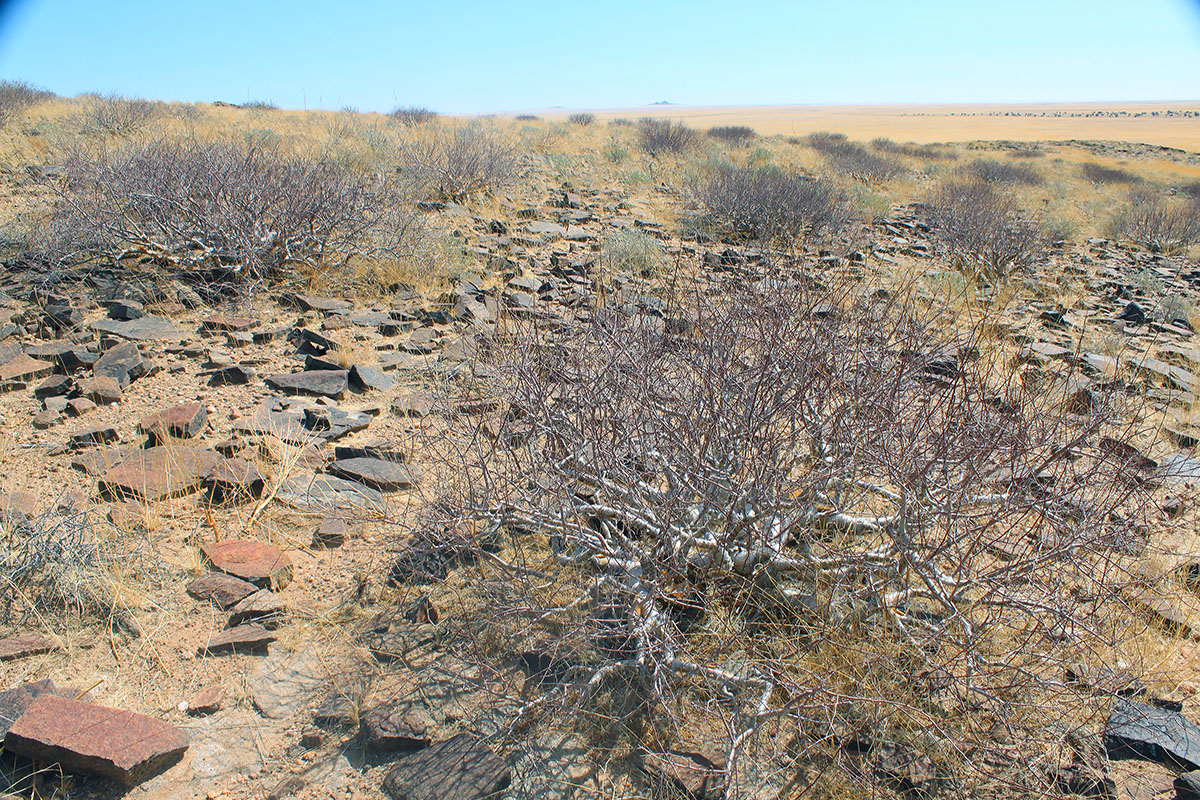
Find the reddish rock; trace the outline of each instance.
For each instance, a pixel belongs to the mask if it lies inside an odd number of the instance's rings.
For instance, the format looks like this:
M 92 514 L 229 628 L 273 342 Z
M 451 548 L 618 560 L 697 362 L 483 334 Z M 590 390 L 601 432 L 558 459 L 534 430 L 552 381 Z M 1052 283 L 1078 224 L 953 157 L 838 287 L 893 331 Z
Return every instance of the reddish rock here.
M 49 652 L 58 648 L 57 642 L 47 637 L 36 634 L 27 634 L 0 639 L 0 662 L 18 659 Z
M 271 586 L 282 588 L 291 580 L 292 566 L 289 558 L 278 548 L 265 543 L 251 540 L 226 540 L 203 545 L 201 550 L 215 569 L 235 576 L 260 586 Z
M 200 689 L 187 703 L 187 714 L 194 716 L 210 714 L 220 710 L 226 693 L 226 687 L 221 684 Z
M 257 324 L 256 320 L 250 318 L 232 317 L 221 315 L 211 315 L 203 319 L 201 323 L 200 332 L 205 333 L 221 331 L 245 331 Z
M 61 421 L 62 417 L 59 411 L 46 409 L 38 412 L 33 416 L 32 423 L 35 428 L 41 430 L 47 429 L 57 424 Z
M 220 572 L 210 572 L 188 583 L 185 591 L 196 600 L 211 601 L 223 609 L 230 608 L 259 590 L 254 584 L 231 575 Z
M 73 416 L 81 416 L 96 408 L 96 404 L 88 398 L 83 397 L 79 397 L 68 400 L 67 409 L 68 413 Z
M 58 690 L 52 681 L 47 679 L 40 681 L 24 684 L 13 689 L 0 692 L 0 740 L 1 742 L 14 722 L 21 717 L 36 698 L 42 694 L 58 694 Z
M 245 502 L 256 498 L 262 494 L 265 486 L 263 478 L 256 467 L 252 463 L 240 458 L 227 458 L 215 466 L 204 479 L 204 488 L 210 502 L 219 504 Z
M 157 446 L 134 453 L 127 459 L 106 471 L 99 482 L 100 493 L 109 498 L 127 497 L 154 501 L 189 493 L 197 489 L 206 475 L 223 459 L 213 451 L 180 446 L 171 447 Z
M 169 437 L 184 438 L 193 438 L 202 431 L 207 423 L 207 411 L 200 402 L 191 402 L 178 405 L 158 412 L 143 419 L 139 425 L 139 431 L 149 435 L 154 441 L 166 441 Z
M 275 641 L 277 637 L 273 632 L 260 625 L 253 623 L 249 623 L 221 631 L 213 636 L 206 645 L 200 648 L 200 655 L 215 655 L 238 652 L 252 652 L 265 650 L 270 643 Z
M 5 750 L 47 764 L 60 764 L 63 768 L 99 774 L 131 786 L 178 761 L 189 746 L 187 735 L 175 727 L 151 717 L 62 698 L 49 694 L 42 694 L 35 699 L 9 731 L 4 741 Z
M 235 627 L 247 622 L 253 621 L 271 628 L 278 627 L 278 617 L 285 611 L 285 605 L 281 597 L 270 590 L 262 589 L 240 601 L 230 609 L 231 615 L 228 622 L 229 627 Z
M 0 493 L 0 524 L 11 524 L 25 518 L 31 518 L 37 516 L 37 504 L 36 499 L 33 495 L 23 492 L 13 492 L 11 493 Z
M 0 364 L 0 391 L 5 391 L 24 388 L 28 386 L 32 381 L 50 374 L 55 369 L 52 363 L 31 358 L 25 354 L 21 354 L 5 363 Z
M 100 405 L 105 405 L 119 402 L 122 398 L 121 386 L 117 379 L 110 377 L 95 377 L 79 381 L 79 389 L 87 398 Z

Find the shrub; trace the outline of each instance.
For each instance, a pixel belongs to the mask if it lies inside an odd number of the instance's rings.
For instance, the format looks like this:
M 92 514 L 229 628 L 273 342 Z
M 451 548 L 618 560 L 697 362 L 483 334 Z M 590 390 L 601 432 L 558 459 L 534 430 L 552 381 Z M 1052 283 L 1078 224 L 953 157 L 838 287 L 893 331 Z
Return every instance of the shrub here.
M 1116 214 L 1110 225 L 1110 232 L 1114 237 L 1131 240 L 1155 252 L 1170 254 L 1180 251 L 1200 242 L 1200 200 L 1190 199 L 1181 203 L 1169 203 L 1163 198 L 1149 193 L 1137 192 L 1131 196 L 1128 206 Z
M 877 137 L 871 141 L 871 147 L 876 150 L 887 153 L 931 160 L 951 160 L 959 158 L 957 152 L 934 145 L 919 145 L 911 143 L 900 144 L 887 137 Z
M 1036 224 L 1022 217 L 1014 201 L 981 181 L 943 183 L 926 206 L 935 238 L 958 267 L 989 279 L 1005 277 L 1015 269 L 1026 267 L 1043 259 L 1045 255 L 1045 239 Z
M 513 118 L 517 121 L 538 121 L 541 119 L 539 116 L 531 114 L 520 114 Z
M 440 131 L 426 140 L 412 143 L 404 147 L 401 154 L 403 169 L 412 175 L 424 190 L 438 196 L 457 201 L 478 193 L 487 192 L 511 183 L 519 174 L 516 149 L 509 141 L 493 130 L 477 125 L 471 125 L 451 132 Z
M 53 93 L 36 87 L 27 82 L 21 81 L 0 80 L 0 126 L 4 125 L 7 121 L 31 107 L 54 97 Z
M 1081 165 L 1081 172 L 1084 178 L 1094 183 L 1103 184 L 1131 184 L 1140 183 L 1144 180 L 1140 176 L 1123 169 L 1110 167 L 1092 162 L 1088 162 Z
M 252 100 L 241 104 L 241 108 L 246 110 L 265 111 L 274 111 L 279 109 L 278 105 L 270 101 L 260 100 Z
M 991 184 L 1012 185 L 1039 185 L 1044 183 L 1044 178 L 1038 171 L 1027 165 L 1009 163 L 986 159 L 976 159 L 961 169 L 966 176 Z
M 1200 198 L 1200 181 L 1194 181 L 1181 185 L 1179 188 L 1179 192 L 1189 197 L 1196 198 Z
M 428 108 L 413 106 L 400 106 L 391 111 L 389 115 L 391 119 L 407 127 L 412 127 L 428 123 L 434 120 L 439 116 L 437 112 Z
M 133 257 L 242 284 L 282 275 L 288 269 L 303 265 L 320 270 L 339 269 L 355 258 L 399 258 L 411 252 L 420 230 L 420 218 L 412 209 L 401 186 L 328 160 L 299 157 L 260 147 L 163 139 L 105 152 L 95 156 L 77 154 L 66 164 L 67 180 L 49 184 L 58 196 L 44 239 L 30 254 L 65 264 L 100 260 L 116 263 Z
M 808 144 L 822 154 L 832 168 L 857 180 L 869 183 L 882 182 L 895 177 L 904 171 L 904 167 L 894 159 L 872 153 L 860 144 L 849 140 L 844 134 L 824 132 L 817 132 L 809 136 L 807 140 Z
M 1125 580 L 1112 548 L 1134 529 L 1139 492 L 1117 458 L 1094 446 L 1104 415 L 1072 417 L 1036 393 L 1016 404 L 998 403 L 992 377 L 1005 362 L 971 353 L 982 330 L 947 331 L 908 312 L 902 297 L 883 303 L 860 292 L 805 288 L 810 282 L 777 280 L 727 286 L 675 311 L 665 336 L 649 315 L 602 307 L 586 321 L 517 324 L 491 361 L 489 395 L 505 399 L 495 412 L 455 416 L 422 447 L 454 478 L 421 529 L 435 531 L 460 567 L 453 579 L 432 581 L 454 606 L 464 654 L 487 672 L 523 660 L 527 676 L 495 691 L 525 692 L 514 728 L 551 715 L 577 716 L 624 731 L 630 747 L 672 747 L 699 729 L 721 750 L 721 781 L 736 788 L 761 788 L 753 776 L 788 769 L 796 787 L 874 747 L 913 745 L 948 758 L 955 781 L 995 780 L 994 787 L 958 786 L 946 796 L 1000 797 L 1000 786 L 1045 785 L 1046 729 L 1081 711 L 1081 695 L 1059 689 L 1062 665 L 1105 638 Z M 996 719 L 1005 719 L 1003 742 L 995 740 Z M 784 734 L 804 747 L 775 747 Z M 464 530 L 489 531 L 464 541 Z
M 129 135 L 142 129 L 167 109 L 165 104 L 138 98 L 128 98 L 113 94 L 91 97 L 84 118 L 84 128 L 93 133 L 121 136 Z
M 715 126 L 708 129 L 707 136 L 735 145 L 744 145 L 755 138 L 757 134 L 750 126 Z
M 1017 159 L 1035 159 L 1044 157 L 1046 152 L 1036 147 L 1027 147 L 1018 149 L 1009 152 L 1010 157 Z
M 619 163 L 625 160 L 628 156 L 628 151 L 615 142 L 607 142 L 602 149 L 602 153 L 607 160 L 612 163 Z
M 611 268 L 628 273 L 651 277 L 659 272 L 665 261 L 662 248 L 658 240 L 642 231 L 635 229 L 619 230 L 604 237 L 601 250 L 603 256 Z
M 595 123 L 596 119 L 595 114 L 584 112 L 578 112 L 570 115 L 567 119 L 568 123 L 584 127 L 589 126 Z
M 719 166 L 689 185 L 689 192 L 715 226 L 731 235 L 766 241 L 781 237 L 836 235 L 845 230 L 854 218 L 854 207 L 845 193 L 825 181 L 769 167 L 747 167 Z
M 653 155 L 660 153 L 679 153 L 695 147 L 699 140 L 697 132 L 692 128 L 682 123 L 669 120 L 646 117 L 639 120 L 638 124 L 639 146 L 645 151 Z
M 631 127 L 635 124 L 632 120 L 625 118 L 615 118 L 607 123 L 608 125 L 616 127 Z

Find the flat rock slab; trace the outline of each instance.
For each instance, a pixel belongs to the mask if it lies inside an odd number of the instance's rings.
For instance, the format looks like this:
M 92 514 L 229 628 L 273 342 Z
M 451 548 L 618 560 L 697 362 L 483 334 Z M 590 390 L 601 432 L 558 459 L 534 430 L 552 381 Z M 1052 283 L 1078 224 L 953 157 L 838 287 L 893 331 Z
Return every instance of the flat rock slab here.
M 1200 728 L 1176 712 L 1158 708 L 1117 697 L 1113 702 L 1112 710 L 1105 729 L 1105 746 L 1110 759 L 1141 758 L 1188 770 L 1200 770 Z
M 90 476 L 97 476 L 102 475 L 111 468 L 121 463 L 136 453 L 138 449 L 131 446 L 126 447 L 97 447 L 84 450 L 72 457 L 71 464 L 73 468 L 84 472 Z
M 245 502 L 260 496 L 265 488 L 264 479 L 254 464 L 239 458 L 228 458 L 215 466 L 206 476 L 203 483 L 210 502 L 219 504 Z
M 27 634 L 0 639 L 0 662 L 19 659 L 46 653 L 58 649 L 58 645 L 53 639 L 37 634 Z
M 511 774 L 508 766 L 480 741 L 467 734 L 462 734 L 401 758 L 387 775 L 383 783 L 383 791 L 394 800 L 481 800 L 500 793 L 511 784 Z
M 7 691 L 0 692 L 0 742 L 5 737 L 12 726 L 24 713 L 38 696 L 45 694 L 58 695 L 57 690 L 53 682 L 48 679 L 22 685 Z
M 300 651 L 285 651 L 274 654 L 260 664 L 246 681 L 252 702 L 261 714 L 271 719 L 282 719 L 290 716 L 306 705 L 331 679 L 330 668 L 320 654 L 312 649 Z
M 394 707 L 380 707 L 366 712 L 361 716 L 360 723 L 365 736 L 365 744 L 368 751 L 375 752 L 389 752 L 403 750 L 413 750 L 427 747 L 431 742 L 426 720 L 416 712 Z
M 27 387 L 32 381 L 49 375 L 54 369 L 54 364 L 32 358 L 26 355 L 20 354 L 0 366 L 0 391 L 8 391 Z
M 151 717 L 66 699 L 43 693 L 35 699 L 9 731 L 4 741 L 5 750 L 48 764 L 56 763 L 67 769 L 99 774 L 131 786 L 178 761 L 190 745 L 188 738 L 180 729 Z
M 189 493 L 197 489 L 206 475 L 224 459 L 218 452 L 179 445 L 171 447 L 159 446 L 136 452 L 126 459 L 106 471 L 99 481 L 99 488 L 102 495 L 113 498 L 130 498 L 156 501 Z
M 395 461 L 369 457 L 356 457 L 334 461 L 326 468 L 329 472 L 345 479 L 357 482 L 381 491 L 394 491 L 412 488 L 416 485 L 417 480 L 406 466 Z
M 1200 460 L 1183 454 L 1169 454 L 1161 459 L 1157 469 L 1158 476 L 1170 483 L 1200 482 Z
M 641 753 L 638 764 L 659 790 L 673 789 L 684 796 L 698 800 L 713 800 L 724 796 L 725 782 L 724 768 L 702 754 L 674 751 Z
M 339 398 L 348 390 L 349 370 L 308 370 L 300 372 L 279 374 L 268 376 L 264 379 L 268 386 L 283 393 L 322 396 Z
M 275 633 L 260 625 L 253 623 L 249 623 L 221 631 L 211 637 L 207 644 L 198 649 L 201 655 L 218 655 L 232 653 L 248 653 L 265 651 L 271 643 L 275 641 L 277 637 Z
M 233 428 L 235 433 L 273 436 L 290 445 L 299 446 L 310 444 L 315 438 L 325 441 L 336 440 L 350 433 L 362 430 L 369 426 L 372 418 L 369 414 L 319 406 L 308 400 L 269 398 L 262 402 L 253 416 L 236 421 Z
M 104 352 L 93 366 L 93 375 L 97 378 L 110 378 L 117 381 L 121 388 L 127 387 L 134 381 L 146 376 L 153 370 L 152 363 L 144 359 L 137 345 L 132 342 L 125 342 L 115 346 Z
M 113 320 L 109 319 L 94 321 L 90 326 L 92 330 L 102 333 L 106 333 L 132 341 L 182 341 L 188 337 L 188 332 L 168 319 L 154 316 L 146 316 L 133 320 Z
M 139 430 L 159 441 L 166 441 L 169 437 L 184 438 L 193 438 L 204 430 L 208 420 L 207 411 L 199 401 L 174 406 L 145 417 L 139 424 Z
M 187 703 L 187 713 L 193 716 L 208 715 L 220 710 L 227 691 L 225 685 L 214 685 L 199 690 Z
M 281 597 L 270 590 L 262 589 L 243 599 L 230 609 L 231 615 L 228 623 L 230 627 L 253 621 L 263 624 L 267 627 L 277 627 L 277 619 L 285 610 L 285 605 Z
M 226 573 L 261 587 L 272 586 L 283 588 L 290 581 L 293 569 L 291 561 L 283 551 L 273 545 L 253 540 L 225 540 L 220 542 L 205 544 L 201 548 L 204 555 L 216 570 Z
M 328 513 L 334 511 L 369 511 L 382 513 L 387 509 L 387 503 L 380 492 L 363 484 L 324 474 L 301 473 L 290 476 L 277 490 L 276 498 L 300 510 L 316 513 Z
M 256 585 L 235 576 L 219 572 L 209 572 L 186 585 L 186 592 L 192 597 L 201 601 L 209 601 L 224 609 L 230 608 L 259 590 Z

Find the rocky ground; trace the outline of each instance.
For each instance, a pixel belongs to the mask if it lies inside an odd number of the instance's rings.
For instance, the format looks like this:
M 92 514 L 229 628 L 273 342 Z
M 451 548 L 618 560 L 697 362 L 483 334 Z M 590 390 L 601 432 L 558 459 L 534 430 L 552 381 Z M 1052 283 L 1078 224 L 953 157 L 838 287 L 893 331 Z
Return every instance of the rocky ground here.
M 644 797 L 665 781 L 698 797 L 719 796 L 716 766 L 705 754 L 604 752 L 562 719 L 515 732 L 508 724 L 522 704 L 529 665 L 516 656 L 507 674 L 492 674 L 462 656 L 443 624 L 457 612 L 433 587 L 395 580 L 431 486 L 445 477 L 423 458 L 422 444 L 451 409 L 468 415 L 487 368 L 479 353 L 508 320 L 586 317 L 599 300 L 662 324 L 657 279 L 604 264 L 599 243 L 616 232 L 636 229 L 662 243 L 664 257 L 707 286 L 767 278 L 760 251 L 677 235 L 613 191 L 576 186 L 486 217 L 454 204 L 426 204 L 424 212 L 456 230 L 481 269 L 458 277 L 451 291 L 430 296 L 403 288 L 374 303 L 288 292 L 262 293 L 240 306 L 209 306 L 190 285 L 151 273 L 7 274 L 0 284 L 0 447 L 5 615 L 0 625 L 0 731 L 5 736 L 0 777 L 26 793 L 32 781 L 43 796 L 169 798 L 461 798 Z M 1200 354 L 1187 315 L 1173 312 L 1200 293 L 1200 269 L 1187 260 L 1094 239 L 1061 246 L 1041 273 L 1018 278 L 997 328 L 997 347 L 1011 348 L 1026 376 L 1088 408 L 1094 387 L 1121 380 L 1146 400 L 1140 468 L 1161 490 L 1162 514 L 1130 601 L 1146 619 L 1164 654 L 1156 682 L 1115 705 L 1106 740 L 1108 756 L 1101 771 L 1114 797 L 1172 797 L 1177 776 L 1200 765 L 1198 685 L 1200 606 L 1193 593 L 1175 591 L 1178 575 L 1197 571 L 1193 482 L 1200 478 L 1194 415 Z M 830 281 L 883 287 L 904 274 L 945 275 L 917 207 L 897 207 L 862 233 L 860 247 L 846 256 L 814 252 L 794 255 L 791 268 Z M 763 780 L 760 797 L 789 796 L 785 780 Z M 919 766 L 882 763 L 921 787 Z M 921 289 L 933 303 L 940 295 L 931 282 Z

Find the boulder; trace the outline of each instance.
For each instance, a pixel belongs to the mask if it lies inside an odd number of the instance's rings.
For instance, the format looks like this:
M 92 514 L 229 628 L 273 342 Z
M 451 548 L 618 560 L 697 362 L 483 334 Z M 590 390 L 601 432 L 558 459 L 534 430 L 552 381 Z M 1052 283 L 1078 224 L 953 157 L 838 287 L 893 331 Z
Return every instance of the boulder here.
M 481 742 L 466 733 L 454 737 L 400 758 L 384 779 L 383 791 L 394 800 L 481 800 L 500 794 L 511 782 L 511 772 L 506 763 L 495 755 Z
M 265 543 L 251 540 L 225 540 L 202 545 L 202 552 L 215 569 L 237 577 L 261 587 L 272 586 L 282 588 L 291 580 L 292 566 L 290 559 L 278 548 Z

